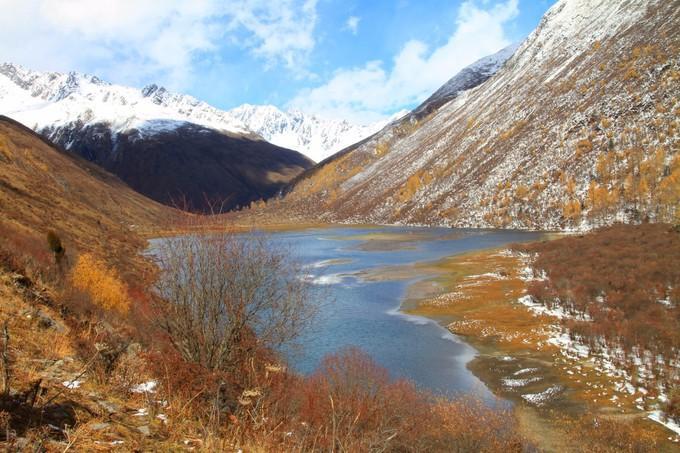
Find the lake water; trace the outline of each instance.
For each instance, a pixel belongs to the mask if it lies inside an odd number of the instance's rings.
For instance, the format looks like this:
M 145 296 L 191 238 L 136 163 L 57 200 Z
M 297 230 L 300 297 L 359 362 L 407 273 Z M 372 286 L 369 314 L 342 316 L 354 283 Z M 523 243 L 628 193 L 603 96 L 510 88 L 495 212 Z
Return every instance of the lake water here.
M 356 346 L 367 352 L 379 364 L 387 368 L 392 376 L 410 378 L 419 386 L 442 394 L 475 393 L 485 399 L 492 397 L 490 392 L 465 366 L 475 356 L 475 350 L 432 320 L 403 314 L 398 310 L 409 285 L 425 275 L 415 275 L 406 279 L 373 281 L 362 277 L 366 271 L 438 260 L 447 256 L 488 248 L 499 247 L 509 243 L 539 239 L 541 234 L 517 231 L 427 228 L 382 227 L 378 228 L 328 228 L 272 233 L 273 240 L 290 246 L 305 266 L 306 278 L 323 288 L 333 302 L 324 304 L 314 328 L 303 337 L 303 350 L 292 355 L 290 360 L 292 368 L 308 374 L 319 364 L 323 356 L 349 346 Z

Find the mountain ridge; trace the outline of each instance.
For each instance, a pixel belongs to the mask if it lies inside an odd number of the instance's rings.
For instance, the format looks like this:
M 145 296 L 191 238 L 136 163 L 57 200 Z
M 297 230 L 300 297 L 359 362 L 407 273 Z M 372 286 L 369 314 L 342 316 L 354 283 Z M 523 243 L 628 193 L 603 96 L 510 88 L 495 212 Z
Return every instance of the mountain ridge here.
M 422 119 L 410 116 L 302 174 L 289 185 L 286 196 L 260 215 L 314 218 L 328 222 L 431 225 L 461 227 L 581 230 L 618 221 L 671 221 L 678 213 L 680 180 L 678 152 L 677 101 L 673 88 L 678 75 L 678 10 L 663 2 L 601 1 L 561 0 L 547 12 L 541 23 L 497 73 L 483 83 L 465 91 Z
M 256 105 L 244 104 L 229 110 L 221 110 L 191 96 L 172 92 L 161 86 L 150 84 L 140 89 L 112 84 L 92 75 L 73 72 L 66 73 L 33 71 L 16 64 L 4 63 L 0 65 L 0 99 L 4 103 L 1 113 L 14 118 L 37 131 L 52 130 L 80 121 L 85 124 L 110 123 L 112 132 L 119 133 L 135 129 L 154 133 L 162 120 L 164 130 L 190 123 L 256 139 L 264 139 L 275 145 L 301 152 L 318 161 L 338 150 L 381 129 L 389 120 L 380 121 L 370 125 L 355 125 L 343 120 L 332 120 L 294 110 L 283 111 L 272 105 Z

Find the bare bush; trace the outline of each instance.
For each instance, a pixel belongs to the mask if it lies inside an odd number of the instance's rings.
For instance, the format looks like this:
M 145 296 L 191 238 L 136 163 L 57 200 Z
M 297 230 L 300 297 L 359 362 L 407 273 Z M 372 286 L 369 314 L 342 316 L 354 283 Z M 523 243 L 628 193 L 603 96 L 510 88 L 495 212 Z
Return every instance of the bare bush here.
M 161 240 L 157 245 L 156 254 L 161 271 L 156 287 L 156 293 L 162 299 L 156 304 L 159 325 L 185 360 L 197 363 L 211 370 L 236 371 L 260 350 L 275 350 L 293 344 L 316 313 L 316 306 L 311 299 L 311 286 L 301 277 L 300 266 L 291 256 L 290 251 L 274 244 L 262 235 L 208 234 L 195 234 Z

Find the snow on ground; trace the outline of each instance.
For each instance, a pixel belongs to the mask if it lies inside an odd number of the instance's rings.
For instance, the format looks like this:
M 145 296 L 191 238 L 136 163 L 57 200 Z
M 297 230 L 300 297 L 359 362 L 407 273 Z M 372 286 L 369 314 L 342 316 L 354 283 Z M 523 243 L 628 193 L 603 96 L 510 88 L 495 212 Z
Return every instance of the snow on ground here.
M 83 381 L 79 380 L 69 380 L 62 382 L 63 386 L 69 389 L 77 389 L 82 385 Z
M 548 388 L 542 392 L 537 393 L 523 394 L 522 398 L 528 402 L 537 406 L 542 406 L 549 402 L 549 401 L 553 399 L 562 391 L 562 387 L 558 385 L 555 385 Z
M 663 425 L 672 431 L 679 435 L 680 435 L 680 425 L 672 420 L 666 418 L 660 410 L 653 410 L 648 416 L 648 418 L 654 421 Z
M 157 385 L 157 381 L 149 381 L 142 383 L 135 386 L 131 388 L 131 392 L 136 393 L 155 393 L 155 389 Z
M 515 376 L 518 376 L 529 373 L 533 373 L 540 370 L 538 369 L 540 368 L 526 368 L 519 370 L 512 374 Z
M 531 383 L 537 382 L 541 380 L 541 377 L 535 376 L 537 377 L 523 378 L 505 378 L 501 380 L 504 386 L 512 388 L 523 387 Z

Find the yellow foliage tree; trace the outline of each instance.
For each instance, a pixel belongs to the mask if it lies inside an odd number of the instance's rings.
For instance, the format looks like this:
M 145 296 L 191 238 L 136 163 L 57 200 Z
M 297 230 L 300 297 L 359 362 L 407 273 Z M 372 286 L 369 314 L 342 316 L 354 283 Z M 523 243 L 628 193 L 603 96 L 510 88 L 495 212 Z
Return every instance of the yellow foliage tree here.
M 607 185 L 611 181 L 613 168 L 614 164 L 613 157 L 613 153 L 606 152 L 599 155 L 597 160 L 596 167 L 596 171 L 599 177 L 603 184 Z
M 70 278 L 73 285 L 76 289 L 89 295 L 93 302 L 98 306 L 107 310 L 113 310 L 123 314 L 128 312 L 130 304 L 127 288 L 115 270 L 109 267 L 102 261 L 90 254 L 83 254 L 78 257 L 77 262 L 71 272 Z
M 591 209 L 590 214 L 593 217 L 599 217 L 602 219 L 619 201 L 618 195 L 615 191 L 610 193 L 607 187 L 601 186 L 594 181 L 591 181 L 588 191 L 588 204 Z
M 680 156 L 676 156 L 670 167 L 670 174 L 660 182 L 658 190 L 658 202 L 665 214 L 667 221 L 680 222 Z
M 517 188 L 515 194 L 515 198 L 519 200 L 524 200 L 528 197 L 529 191 L 528 187 L 522 184 L 520 184 Z
M 386 142 L 379 142 L 376 146 L 375 153 L 376 157 L 381 157 L 386 154 L 389 150 L 389 144 Z
M 577 200 L 570 200 L 565 203 L 563 207 L 563 216 L 568 220 L 575 223 L 581 218 L 581 203 Z

